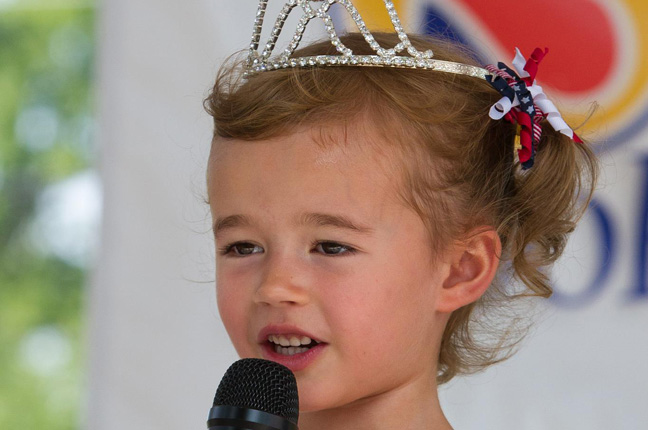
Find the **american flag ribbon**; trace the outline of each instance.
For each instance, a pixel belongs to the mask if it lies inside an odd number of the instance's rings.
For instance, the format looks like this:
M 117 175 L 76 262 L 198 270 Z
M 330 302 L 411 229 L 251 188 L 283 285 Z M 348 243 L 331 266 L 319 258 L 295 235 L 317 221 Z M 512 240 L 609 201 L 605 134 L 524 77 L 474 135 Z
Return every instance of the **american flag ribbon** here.
M 503 96 L 491 109 L 489 114 L 492 119 L 498 120 L 503 118 L 509 122 L 519 125 L 521 146 L 518 150 L 518 157 L 523 169 L 527 169 L 533 166 L 538 144 L 542 135 L 541 121 L 547 119 L 554 129 L 568 136 L 579 144 L 583 142 L 565 122 L 555 106 L 546 96 L 543 90 L 535 81 L 539 64 L 547 53 L 548 49 L 543 50 L 536 48 L 526 62 L 520 51 L 516 47 L 516 55 L 513 61 L 515 71 L 500 61 L 497 66 L 491 65 L 485 67 L 492 74 L 486 77 L 487 81 Z

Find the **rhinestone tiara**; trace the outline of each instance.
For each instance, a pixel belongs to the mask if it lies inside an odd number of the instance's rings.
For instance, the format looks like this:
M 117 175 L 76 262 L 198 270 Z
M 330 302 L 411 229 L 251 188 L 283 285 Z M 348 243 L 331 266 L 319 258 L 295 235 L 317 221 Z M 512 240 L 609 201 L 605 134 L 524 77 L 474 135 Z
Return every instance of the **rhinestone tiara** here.
M 382 47 L 375 39 L 356 8 L 350 0 L 290 0 L 286 2 L 276 20 L 270 36 L 261 52 L 259 48 L 265 15 L 269 0 L 260 0 L 254 25 L 254 29 L 248 58 L 246 75 L 278 69 L 318 66 L 357 66 L 390 67 L 433 70 L 470 76 L 485 79 L 490 73 L 486 69 L 465 64 L 434 59 L 432 51 L 419 51 L 411 43 L 402 25 L 392 0 L 383 0 L 400 42 L 395 46 L 388 48 Z M 374 52 L 374 55 L 356 55 L 341 42 L 329 11 L 332 5 L 337 3 L 344 7 L 362 35 Z M 323 21 L 329 39 L 340 55 L 323 55 L 303 57 L 291 57 L 299 45 L 308 24 L 317 17 Z M 300 8 L 302 13 L 293 36 L 288 45 L 278 56 L 272 57 L 279 36 L 288 17 L 296 8 Z M 398 55 L 406 51 L 408 56 Z M 318 8 L 313 6 L 319 2 Z

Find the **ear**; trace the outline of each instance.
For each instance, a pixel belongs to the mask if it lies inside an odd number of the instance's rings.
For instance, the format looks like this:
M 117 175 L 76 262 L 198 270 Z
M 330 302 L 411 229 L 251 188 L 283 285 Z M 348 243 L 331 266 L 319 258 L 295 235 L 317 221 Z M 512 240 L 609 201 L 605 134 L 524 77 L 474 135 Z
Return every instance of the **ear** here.
M 499 264 L 501 252 L 501 242 L 498 234 L 491 226 L 473 230 L 465 241 L 459 242 L 450 250 L 449 257 L 450 258 L 448 276 L 444 281 L 437 302 L 437 312 L 450 313 L 480 298 L 488 288 L 494 278 Z

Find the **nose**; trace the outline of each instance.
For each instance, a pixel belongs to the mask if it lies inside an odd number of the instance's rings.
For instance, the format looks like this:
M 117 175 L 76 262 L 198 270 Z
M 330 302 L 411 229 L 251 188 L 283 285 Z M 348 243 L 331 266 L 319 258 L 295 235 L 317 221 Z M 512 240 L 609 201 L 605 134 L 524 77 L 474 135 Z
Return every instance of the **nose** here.
M 254 298 L 254 302 L 258 304 L 268 305 L 277 307 L 294 306 L 302 306 L 309 302 L 309 292 L 307 287 L 306 276 L 298 261 L 280 255 L 276 255 L 267 259 L 262 278 L 255 292 Z

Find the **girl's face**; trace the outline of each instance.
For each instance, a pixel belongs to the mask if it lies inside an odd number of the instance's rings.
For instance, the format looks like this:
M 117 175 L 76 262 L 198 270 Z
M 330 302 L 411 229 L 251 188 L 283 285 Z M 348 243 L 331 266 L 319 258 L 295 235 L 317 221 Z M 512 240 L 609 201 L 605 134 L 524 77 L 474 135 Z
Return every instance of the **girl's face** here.
M 387 155 L 375 152 L 368 137 L 348 137 L 348 143 L 323 147 L 314 141 L 309 130 L 287 136 L 254 142 L 219 141 L 210 160 L 209 192 L 217 245 L 216 272 L 218 305 L 223 322 L 239 355 L 274 360 L 292 369 L 297 377 L 302 412 L 335 408 L 404 391 L 422 394 L 434 389 L 438 348 L 445 319 L 435 309 L 438 293 L 449 270 L 448 265 L 431 255 L 427 232 L 419 216 L 397 199 L 398 175 L 388 172 Z

